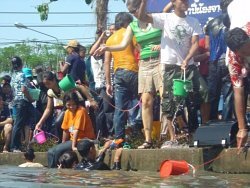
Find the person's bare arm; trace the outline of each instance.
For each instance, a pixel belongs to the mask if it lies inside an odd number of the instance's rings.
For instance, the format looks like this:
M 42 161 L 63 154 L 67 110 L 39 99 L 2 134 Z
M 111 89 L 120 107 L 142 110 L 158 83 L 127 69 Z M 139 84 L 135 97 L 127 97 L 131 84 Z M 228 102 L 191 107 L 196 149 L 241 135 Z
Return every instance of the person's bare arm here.
M 164 7 L 163 12 L 164 13 L 169 13 L 173 7 L 173 5 L 171 1 Z
M 63 130 L 62 143 L 63 143 L 69 140 L 70 134 L 68 130 Z
M 105 54 L 105 59 L 104 63 L 105 69 L 106 85 L 106 93 L 110 96 L 112 96 L 112 88 L 110 74 L 110 65 L 112 58 L 111 52 L 106 51 Z
M 64 74 L 66 74 L 68 70 L 69 66 L 69 64 L 68 63 L 60 62 L 60 71 Z
M 8 124 L 12 124 L 13 123 L 13 119 L 11 118 L 7 118 L 7 119 L 1 122 L 0 123 L 0 127 L 5 125 Z
M 191 47 L 186 57 L 183 61 L 182 65 L 181 66 L 182 69 L 186 69 L 188 66 L 188 64 L 192 57 L 196 54 L 199 47 L 199 36 L 197 35 L 193 36 L 192 35 L 191 43 Z
M 47 97 L 48 100 L 46 108 L 41 118 L 37 124 L 36 125 L 35 129 L 38 130 L 36 129 L 41 129 L 42 126 L 47 119 L 50 115 L 52 113 L 53 105 L 54 105 L 53 102 L 53 98 L 51 97 Z
M 101 55 L 105 52 L 103 51 L 121 51 L 125 49 L 130 43 L 131 42 L 133 37 L 133 33 L 131 28 L 129 25 L 126 30 L 125 34 L 122 41 L 119 45 L 110 46 L 102 45 L 95 51 L 94 55 Z
M 90 103 L 90 106 L 94 108 L 95 109 L 99 108 L 98 107 L 98 104 L 97 103 L 91 95 L 89 90 L 87 86 L 83 85 L 77 85 L 77 89 L 85 96 Z
M 26 86 L 22 86 L 22 88 L 21 88 L 24 95 L 28 100 L 30 102 L 34 102 L 34 101 L 29 93 L 28 88 Z
M 73 133 L 72 147 L 73 152 L 74 151 L 77 151 L 77 146 L 76 148 L 78 135 L 79 134 L 79 130 L 74 130 Z
M 125 49 L 130 43 L 131 42 L 133 37 L 133 33 L 131 28 L 129 25 L 126 30 L 125 34 L 122 41 L 119 45 L 111 46 L 107 46 L 107 51 L 121 51 Z
M 101 45 L 103 40 L 105 36 L 105 32 L 104 31 L 101 35 L 91 48 L 89 52 L 90 55 L 92 56 L 95 52 L 100 46 Z
M 138 11 L 138 19 L 144 22 L 149 23 L 153 23 L 153 19 L 151 14 L 147 14 L 146 11 L 147 0 L 142 0 L 140 7 Z

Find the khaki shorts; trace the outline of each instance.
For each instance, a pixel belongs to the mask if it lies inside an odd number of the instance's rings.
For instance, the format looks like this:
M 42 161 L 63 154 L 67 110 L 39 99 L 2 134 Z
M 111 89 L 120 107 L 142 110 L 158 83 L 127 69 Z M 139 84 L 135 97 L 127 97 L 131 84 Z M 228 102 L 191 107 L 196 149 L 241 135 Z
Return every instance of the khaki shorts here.
M 140 63 L 139 69 L 138 86 L 138 92 L 139 94 L 144 93 L 156 93 L 156 91 L 158 91 L 161 86 L 162 88 L 163 79 L 161 73 L 159 59 L 154 58 L 156 59 L 141 60 Z

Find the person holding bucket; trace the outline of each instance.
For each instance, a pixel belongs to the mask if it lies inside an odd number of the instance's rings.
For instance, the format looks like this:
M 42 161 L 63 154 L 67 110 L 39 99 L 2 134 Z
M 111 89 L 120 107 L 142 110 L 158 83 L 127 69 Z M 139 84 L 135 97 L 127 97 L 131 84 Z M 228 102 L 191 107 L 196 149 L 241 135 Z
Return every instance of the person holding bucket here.
M 113 46 L 102 46 L 98 49 L 100 52 L 105 50 L 110 51 L 114 51 L 123 50 L 130 44 L 134 36 L 140 47 L 140 56 L 138 82 L 138 93 L 141 94 L 142 102 L 142 119 L 144 127 L 145 141 L 142 145 L 137 148 L 142 149 L 147 149 L 152 147 L 152 140 L 151 136 L 153 121 L 153 105 L 154 97 L 158 91 L 162 92 L 162 82 L 160 66 L 159 61 L 159 47 L 162 31 L 158 29 L 153 28 L 151 24 L 147 24 L 147 23 L 135 20 L 129 24 L 127 28 L 123 39 L 120 44 Z M 138 19 L 138 10 L 142 0 L 127 0 L 127 7 L 130 13 L 134 15 Z
M 55 106 L 59 106 L 63 107 L 63 100 L 66 90 L 64 89 L 74 89 L 78 91 L 78 96 L 83 99 L 81 96 L 82 93 L 87 99 L 90 103 L 90 106 L 94 108 L 94 109 L 98 108 L 98 106 L 96 102 L 90 95 L 87 88 L 85 86 L 76 84 L 75 83 L 73 87 L 68 87 L 67 85 L 69 84 L 65 83 L 64 84 L 65 79 L 61 80 L 58 84 L 58 81 L 55 74 L 49 71 L 43 73 L 43 83 L 46 88 L 48 88 L 47 95 L 48 95 L 47 99 L 48 99 L 46 108 L 41 118 L 37 124 L 36 125 L 35 130 L 37 130 L 41 129 L 43 125 L 52 112 Z M 58 124 L 59 127 L 57 127 L 59 134 L 61 129 L 60 128 L 61 124 L 59 122 Z M 65 87 L 63 86 L 66 85 Z
M 163 30 L 161 41 L 161 62 L 164 66 L 163 82 L 162 109 L 162 128 L 165 128 L 166 131 L 161 133 L 166 135 L 168 129 L 170 136 L 170 141 L 165 142 L 162 148 L 171 147 L 178 144 L 176 139 L 175 132 L 173 125 L 173 119 L 179 103 L 176 99 L 180 98 L 182 97 L 175 97 L 172 90 L 173 86 L 173 79 L 177 78 L 181 78 L 182 70 L 186 70 L 184 75 L 186 79 L 192 81 L 194 98 L 196 100 L 200 98 L 199 93 L 199 80 L 197 76 L 198 71 L 196 66 L 194 64 L 193 57 L 198 49 L 199 45 L 199 35 L 203 33 L 199 23 L 197 19 L 188 16 L 184 13 L 187 11 L 189 5 L 187 0 L 171 0 L 171 2 L 174 12 L 170 13 L 160 13 L 150 14 L 146 13 L 147 0 L 142 0 L 141 4 L 139 9 L 135 9 L 138 13 L 138 19 L 144 22 L 148 23 L 152 23 L 153 27 Z
M 64 102 L 66 106 L 67 110 L 66 109 L 65 113 L 61 127 L 63 130 L 63 134 L 62 143 L 55 146 L 48 151 L 48 167 L 51 168 L 56 168 L 58 164 L 58 160 L 61 155 L 65 152 L 70 150 L 75 151 L 77 150 L 76 146 L 78 141 L 84 138 L 95 139 L 95 135 L 93 127 L 89 116 L 86 109 L 80 105 L 80 101 L 78 95 L 76 91 L 72 91 L 64 95 Z
M 85 79 L 85 65 L 84 61 L 82 61 L 80 56 L 79 53 L 79 49 L 80 45 L 78 41 L 76 40 L 69 40 L 67 45 L 63 47 L 67 50 L 68 55 L 65 62 L 60 62 L 60 67 L 61 71 L 64 75 L 67 74 L 71 75 L 74 81 L 80 84 L 84 83 Z

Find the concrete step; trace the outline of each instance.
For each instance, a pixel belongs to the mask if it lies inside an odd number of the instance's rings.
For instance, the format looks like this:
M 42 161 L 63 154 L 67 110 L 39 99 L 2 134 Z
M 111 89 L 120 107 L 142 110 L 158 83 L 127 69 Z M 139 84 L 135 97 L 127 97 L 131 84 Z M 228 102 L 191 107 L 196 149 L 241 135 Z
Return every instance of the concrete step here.
M 169 149 L 149 149 L 145 150 L 135 149 L 131 149 L 123 150 L 121 164 L 123 170 L 153 171 L 158 171 L 160 167 L 161 162 L 165 160 L 184 160 L 191 164 L 198 170 L 210 170 L 214 172 L 225 173 L 250 173 L 250 155 L 248 154 L 249 148 L 245 153 L 237 154 L 237 149 L 233 148 L 226 149 L 222 148 L 171 148 Z M 0 153 L 0 165 L 18 165 L 24 162 L 23 153 Z M 38 162 L 47 167 L 47 152 L 39 152 L 35 153 L 36 157 L 34 162 Z M 109 156 L 108 152 L 105 158 L 105 162 L 111 166 L 113 165 L 114 150 Z

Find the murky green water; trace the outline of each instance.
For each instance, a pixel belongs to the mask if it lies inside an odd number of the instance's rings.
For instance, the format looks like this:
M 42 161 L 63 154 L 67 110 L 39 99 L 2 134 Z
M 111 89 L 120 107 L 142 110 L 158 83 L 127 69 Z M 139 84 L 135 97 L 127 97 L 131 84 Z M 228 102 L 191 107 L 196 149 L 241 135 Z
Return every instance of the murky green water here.
M 71 170 L 43 169 L 39 169 L 21 168 L 9 166 L 0 166 L 0 188 L 11 188 L 15 187 L 22 188 L 51 187 L 100 187 L 128 187 L 132 188 L 136 187 L 155 188 L 168 188 L 172 187 L 176 188 L 193 187 L 191 188 L 209 187 L 224 188 L 228 187 L 237 188 L 242 188 L 250 187 L 250 174 L 243 175 L 231 174 L 218 174 L 206 172 L 201 172 L 194 177 L 190 175 L 172 176 L 166 179 L 161 179 L 158 173 L 150 172 L 144 172 L 140 171 L 136 172 L 132 171 L 90 171 L 88 172 Z

